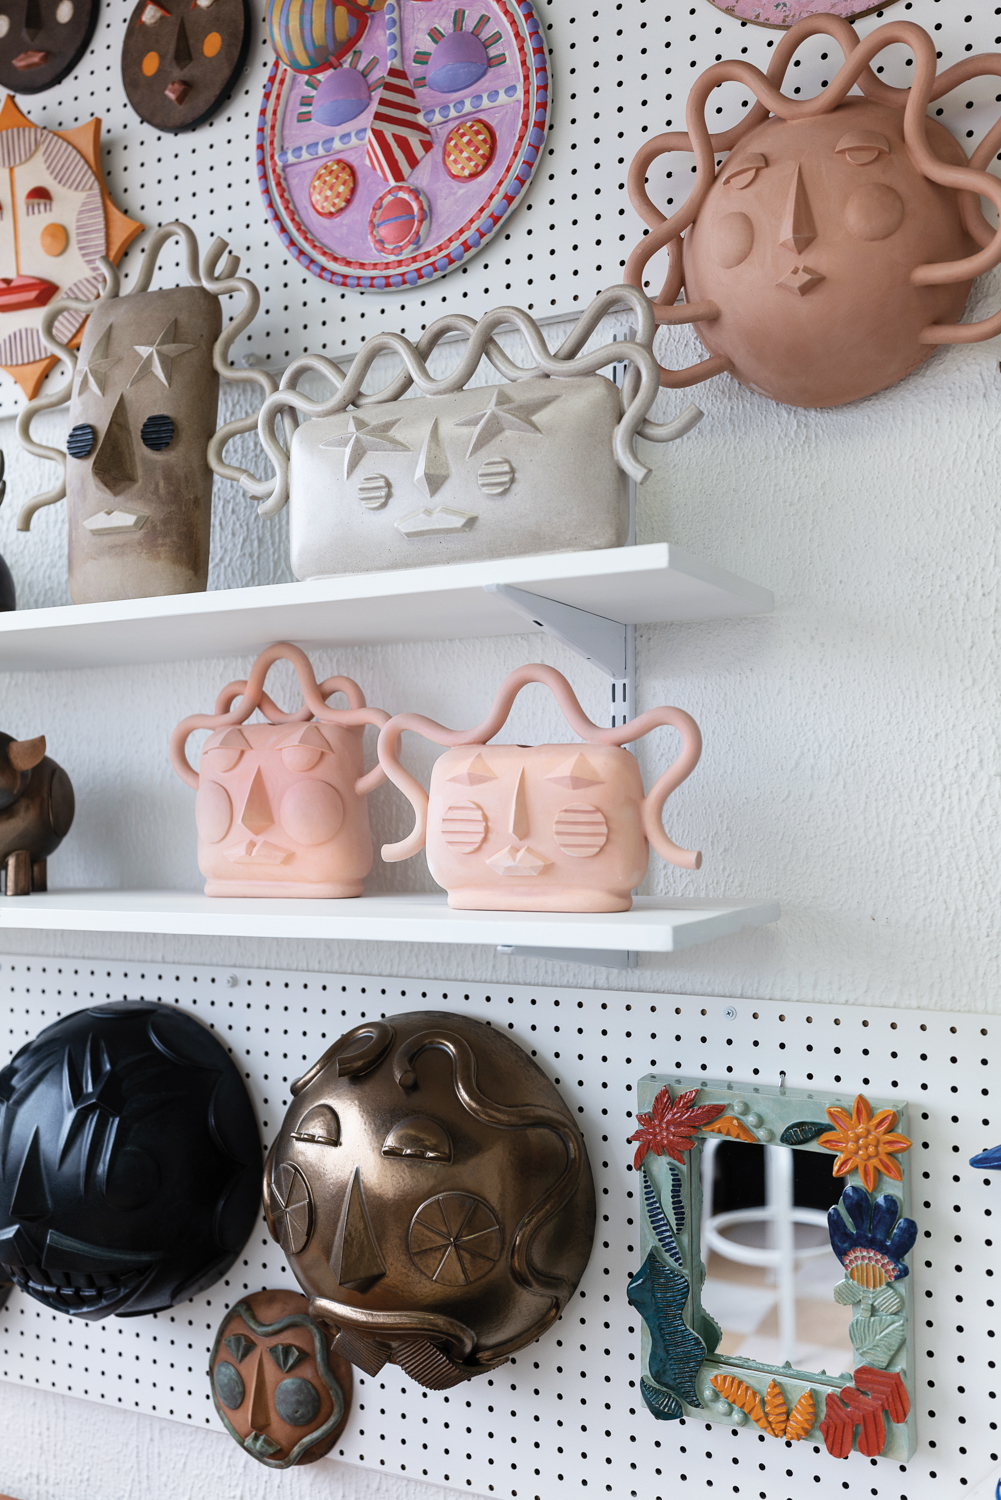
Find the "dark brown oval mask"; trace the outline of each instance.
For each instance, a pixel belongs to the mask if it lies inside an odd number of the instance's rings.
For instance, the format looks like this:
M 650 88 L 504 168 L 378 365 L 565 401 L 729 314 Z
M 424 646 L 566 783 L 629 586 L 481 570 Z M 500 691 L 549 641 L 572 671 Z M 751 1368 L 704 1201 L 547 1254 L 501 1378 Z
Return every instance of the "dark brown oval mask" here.
M 249 43 L 249 19 L 246 0 L 139 0 L 129 19 L 122 50 L 122 78 L 129 101 L 139 117 L 161 132 L 175 133 L 197 127 L 221 108 L 245 64 Z
M 36 94 L 57 85 L 74 69 L 90 44 L 97 20 L 99 0 L 3 0 L 0 4 L 0 87 L 18 94 Z

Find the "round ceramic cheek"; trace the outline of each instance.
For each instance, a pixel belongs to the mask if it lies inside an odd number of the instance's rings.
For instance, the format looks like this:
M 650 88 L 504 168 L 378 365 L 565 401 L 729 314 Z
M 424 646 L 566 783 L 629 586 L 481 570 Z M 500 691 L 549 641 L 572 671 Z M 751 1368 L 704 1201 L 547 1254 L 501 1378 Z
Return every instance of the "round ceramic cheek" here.
M 869 242 L 887 239 L 901 227 L 905 213 L 905 205 L 899 194 L 887 184 L 871 183 L 859 187 L 851 194 L 845 206 L 844 217 L 847 228 L 857 238 Z
M 733 269 L 747 259 L 754 245 L 754 226 L 749 216 L 745 212 L 735 211 L 722 215 L 712 226 L 710 237 L 710 249 L 713 258 L 722 269 Z
M 335 836 L 343 822 L 344 812 L 342 799 L 334 787 L 325 782 L 312 779 L 292 785 L 281 801 L 280 822 L 286 833 L 297 843 L 309 846 L 325 843 Z
M 39 237 L 39 242 L 42 250 L 47 256 L 58 257 L 66 250 L 69 243 L 69 236 L 65 227 L 59 223 L 50 223 L 43 228 Z
M 211 844 L 218 843 L 224 838 L 232 823 L 232 805 L 227 792 L 217 781 L 202 781 L 196 797 L 195 812 L 196 825 L 199 835 Z

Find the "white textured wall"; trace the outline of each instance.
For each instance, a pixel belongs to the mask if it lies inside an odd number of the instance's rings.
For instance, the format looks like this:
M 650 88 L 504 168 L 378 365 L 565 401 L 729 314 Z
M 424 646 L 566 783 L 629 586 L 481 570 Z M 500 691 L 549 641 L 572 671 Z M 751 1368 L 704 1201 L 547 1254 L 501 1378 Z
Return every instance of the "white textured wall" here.
M 377 1470 L 359 1469 L 329 1460 L 283 1472 L 272 1472 L 241 1454 L 225 1432 L 204 1429 L 4 1383 L 0 1387 L 0 1419 L 4 1435 L 0 1451 L 0 1486 L 17 1500 L 456 1500 L 456 1491 L 422 1483 L 417 1485 Z
M 60 936 L 2 933 L 0 951 L 197 960 L 392 974 L 550 981 L 651 990 L 988 1011 L 998 1009 L 997 817 L 1001 807 L 997 731 L 997 434 L 999 341 L 936 353 L 920 372 L 895 389 L 839 411 L 812 413 L 780 408 L 722 378 L 697 394 L 707 418 L 691 437 L 663 452 L 646 451 L 657 472 L 640 493 L 639 540 L 666 539 L 775 590 L 778 608 L 772 618 L 642 630 L 638 644 L 639 708 L 670 701 L 691 710 L 702 726 L 706 748 L 700 768 L 668 805 L 668 831 L 706 853 L 702 873 L 689 876 L 655 862 L 646 888 L 655 892 L 778 896 L 785 912 L 779 924 L 643 964 L 631 975 L 503 958 L 486 949 Z M 76 785 L 79 812 L 72 834 L 51 862 L 52 884 L 198 888 L 191 793 L 171 773 L 166 754 L 168 732 L 182 715 L 210 707 L 221 684 L 247 670 L 245 660 L 0 678 L 0 727 L 20 737 L 43 731 Z M 225 1438 L 6 1386 L 0 1388 L 0 1485 L 22 1500 L 174 1500 L 174 1496 L 341 1495 L 348 1500 L 432 1500 L 428 1488 L 340 1467 L 278 1477 L 227 1461 Z M 345 671 L 362 682 L 370 701 L 394 711 L 413 707 L 455 725 L 479 720 L 503 674 L 528 658 L 552 662 L 570 675 L 592 717 L 606 713 L 605 679 L 562 649 L 532 636 L 318 654 L 317 672 Z M 57 508 L 40 514 L 29 537 L 14 532 L 17 503 L 51 481 L 49 469 L 19 453 L 10 423 L 2 423 L 10 496 L 0 516 L 0 546 L 17 577 L 24 607 L 65 602 L 65 523 Z M 260 522 L 234 486 L 218 487 L 211 587 L 287 578 L 283 524 Z M 565 735 L 541 688 L 525 693 L 508 735 L 521 742 Z M 372 798 L 377 844 L 407 827 L 407 809 L 389 787 Z M 430 888 L 423 860 L 374 870 L 369 889 Z M 1001 275 L 978 284 L 968 317 L 998 304 Z M 650 775 L 673 750 L 667 735 L 638 749 Z M 672 342 L 674 363 L 696 354 L 683 334 Z M 661 418 L 685 401 L 661 399 Z

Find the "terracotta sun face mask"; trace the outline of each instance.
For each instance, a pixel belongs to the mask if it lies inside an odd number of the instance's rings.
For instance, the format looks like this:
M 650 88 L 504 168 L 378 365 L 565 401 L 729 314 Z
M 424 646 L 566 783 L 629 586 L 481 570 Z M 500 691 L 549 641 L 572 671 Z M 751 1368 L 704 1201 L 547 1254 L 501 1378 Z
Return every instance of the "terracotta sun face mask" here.
M 269 1231 L 280 1244 L 300 1285 L 311 1298 L 310 1315 L 331 1329 L 334 1350 L 374 1377 L 388 1361 L 428 1388 L 442 1390 L 497 1367 L 553 1324 L 573 1292 L 590 1256 L 595 1216 L 594 1186 L 582 1136 L 567 1105 L 539 1067 L 506 1033 L 466 1016 L 431 1012 L 394 1016 L 350 1030 L 292 1088 L 293 1099 L 265 1166 L 265 1204 Z
M 22 95 L 39 93 L 60 83 L 76 66 L 90 44 L 97 20 L 100 0 L 6 0 L 0 18 L 0 87 Z
M 139 117 L 161 132 L 175 133 L 193 128 L 207 120 L 222 107 L 247 59 L 250 29 L 246 0 L 138 0 L 127 25 L 122 52 L 122 78 L 129 101 Z
M 364 725 L 383 726 L 390 718 L 383 710 L 366 707 L 363 691 L 349 677 L 331 677 L 318 686 L 307 656 L 295 646 L 279 642 L 258 656 L 248 679 L 230 683 L 219 695 L 214 714 L 188 716 L 173 732 L 170 745 L 171 762 L 178 775 L 197 792 L 195 816 L 198 833 L 198 859 L 208 896 L 358 897 L 373 861 L 366 797 L 385 777 L 378 765 L 366 775 L 361 751 Z M 263 690 L 267 670 L 279 658 L 293 663 L 303 692 L 304 708 L 284 714 Z M 198 773 L 187 762 L 185 747 L 189 734 L 205 727 L 213 731 L 202 748 Z M 344 693 L 351 707 L 345 710 L 331 709 L 325 700 L 336 692 Z M 265 725 L 246 723 L 256 708 L 269 720 Z
M 668 796 L 690 775 L 699 759 L 702 742 L 697 724 L 685 711 L 667 706 L 651 710 L 617 729 L 599 729 L 583 712 L 567 680 L 555 669 L 535 664 L 521 668 L 505 679 L 486 721 L 470 731 L 451 731 L 421 715 L 401 714 L 391 719 L 380 734 L 379 755 L 387 776 L 408 796 L 418 818 L 410 838 L 382 848 L 383 859 L 393 861 L 410 857 L 426 846 L 428 867 L 455 909 L 598 912 L 630 910 L 633 890 L 645 876 L 650 845 L 678 868 L 699 869 L 702 854 L 681 849 L 664 832 L 660 814 Z M 526 746 L 487 744 L 504 725 L 517 692 L 529 682 L 542 682 L 552 690 L 569 725 L 586 743 Z M 672 725 L 682 736 L 682 753 L 645 796 L 637 761 L 623 746 L 660 725 Z M 413 730 L 450 749 L 434 763 L 429 794 L 402 766 L 397 751 L 403 730 Z
M 629 169 L 630 200 L 651 230 L 629 257 L 625 279 L 638 287 L 656 250 L 667 247 L 670 270 L 654 306 L 659 323 L 692 324 L 712 357 L 684 371 L 661 370 L 662 386 L 688 386 L 725 370 L 756 391 L 793 406 L 836 406 L 884 389 L 914 370 L 941 344 L 984 341 L 1001 331 L 1001 311 L 978 323 L 959 323 L 974 278 L 1001 262 L 1001 235 L 984 218 L 977 195 L 1001 206 L 1001 184 L 985 170 L 1001 143 L 1001 124 L 995 125 L 969 160 L 952 134 L 925 113 L 930 103 L 971 78 L 997 72 L 998 59 L 972 57 L 939 75 L 935 47 L 927 32 L 908 22 L 889 22 L 861 41 L 847 22 L 823 13 L 792 27 L 776 47 L 767 75 L 742 61 L 721 62 L 703 73 L 688 96 L 687 133 L 668 133 L 646 143 Z M 801 42 L 819 33 L 831 36 L 844 51 L 846 62 L 821 95 L 805 100 L 781 93 L 783 79 Z M 659 155 L 676 151 L 696 153 L 696 186 L 685 204 L 668 220 L 646 194 L 645 175 Z M 712 90 L 725 81 L 739 81 L 758 101 L 734 130 L 711 137 L 704 118 Z M 885 47 L 903 43 L 914 56 L 914 82 L 908 91 L 883 84 L 870 65 Z M 846 97 L 856 83 L 864 97 Z

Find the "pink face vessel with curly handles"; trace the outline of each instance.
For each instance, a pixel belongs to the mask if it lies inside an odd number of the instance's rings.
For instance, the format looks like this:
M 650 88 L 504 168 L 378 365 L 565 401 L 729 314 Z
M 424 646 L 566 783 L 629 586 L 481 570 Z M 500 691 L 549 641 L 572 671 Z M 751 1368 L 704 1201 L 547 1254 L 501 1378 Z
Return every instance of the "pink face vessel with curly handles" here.
M 926 31 L 910 22 L 890 21 L 862 40 L 845 20 L 818 14 L 791 27 L 775 48 L 767 76 L 746 61 L 720 61 L 700 76 L 688 97 L 685 132 L 668 132 L 645 143 L 630 166 L 630 200 L 650 230 L 630 255 L 624 280 L 639 288 L 652 255 L 667 247 L 669 274 L 653 305 L 660 324 L 692 324 L 712 357 L 684 370 L 661 369 L 662 386 L 690 386 L 722 372 L 776 401 L 803 407 L 832 407 L 883 390 L 916 369 L 939 345 L 983 341 L 1001 332 L 1001 310 L 983 321 L 959 324 L 974 278 L 1001 263 L 1001 234 L 983 217 L 980 196 L 1001 210 L 1001 182 L 985 170 L 1001 144 L 1001 121 L 994 125 L 969 160 L 958 141 L 927 112 L 930 103 L 979 75 L 1001 76 L 1001 55 L 972 56 L 938 75 L 935 44 Z M 819 33 L 834 38 L 846 62 L 822 92 L 809 100 L 788 96 L 780 88 L 799 45 Z M 695 188 L 670 219 L 650 201 L 645 178 L 658 156 L 679 150 L 695 153 Z M 704 117 L 711 93 L 724 82 L 738 82 L 757 99 L 731 131 L 711 136 Z M 870 66 L 881 51 L 897 43 L 912 52 L 914 80 L 910 89 L 890 87 Z M 846 97 L 856 84 L 863 97 Z
M 647 874 L 649 844 L 668 862 L 685 869 L 699 869 L 702 854 L 681 849 L 665 833 L 660 819 L 665 800 L 693 771 L 701 754 L 702 738 L 695 721 L 681 709 L 665 706 L 648 711 L 620 728 L 598 728 L 584 713 L 566 678 L 553 668 L 532 663 L 517 670 L 504 679 L 488 717 L 476 729 L 452 731 L 418 714 L 398 714 L 385 725 L 379 736 L 379 758 L 388 778 L 408 796 L 418 819 L 409 838 L 381 849 L 384 860 L 407 859 L 426 846 L 428 867 L 453 908 L 478 910 L 594 912 L 630 910 L 633 890 Z M 587 746 L 486 744 L 505 724 L 517 693 L 528 683 L 540 683 L 550 688 L 567 721 Z M 681 735 L 682 753 L 645 796 L 637 761 L 623 746 L 661 725 L 672 725 Z M 398 754 L 402 731 L 411 730 L 449 748 L 433 766 L 429 795 L 401 764 Z
M 334 676 L 318 685 L 308 657 L 294 645 L 279 643 L 269 647 L 256 659 L 248 679 L 231 682 L 219 693 L 214 714 L 189 716 L 176 727 L 170 741 L 170 761 L 180 778 L 197 791 L 195 813 L 198 836 L 198 861 L 208 896 L 345 898 L 360 896 L 373 859 L 366 796 L 386 778 L 380 765 L 365 774 L 362 750 L 364 725 L 385 726 L 390 716 L 381 709 L 367 707 L 360 687 L 348 677 Z M 293 663 L 303 695 L 304 707 L 293 713 L 282 712 L 263 689 L 268 668 L 279 658 Z M 197 774 L 187 760 L 185 746 L 191 732 L 207 728 L 213 731 L 203 746 Z M 348 697 L 349 710 L 329 708 L 325 700 L 337 691 Z M 245 722 L 256 708 L 269 720 L 264 725 Z

